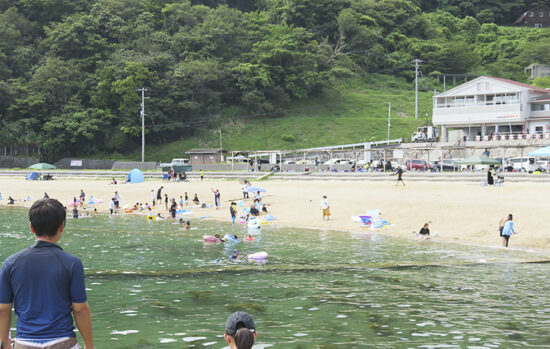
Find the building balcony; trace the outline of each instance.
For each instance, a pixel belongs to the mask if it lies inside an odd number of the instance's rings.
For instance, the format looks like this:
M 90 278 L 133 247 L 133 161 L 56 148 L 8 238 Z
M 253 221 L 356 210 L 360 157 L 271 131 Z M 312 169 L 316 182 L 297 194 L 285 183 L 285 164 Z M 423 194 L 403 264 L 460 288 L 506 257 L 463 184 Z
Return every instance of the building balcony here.
M 522 114 L 522 109 L 520 104 L 502 104 L 500 105 L 477 105 L 458 107 L 444 107 L 440 108 L 436 107 L 433 110 L 433 118 L 432 118 L 434 125 L 463 125 L 489 123 L 501 124 L 511 122 L 520 122 L 524 121 Z

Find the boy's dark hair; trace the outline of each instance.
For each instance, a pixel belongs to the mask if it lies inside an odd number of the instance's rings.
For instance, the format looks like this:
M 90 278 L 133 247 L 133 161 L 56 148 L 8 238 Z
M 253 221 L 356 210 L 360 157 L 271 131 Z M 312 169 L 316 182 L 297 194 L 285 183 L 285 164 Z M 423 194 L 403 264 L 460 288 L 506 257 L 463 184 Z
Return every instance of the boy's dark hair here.
M 45 235 L 51 237 L 56 235 L 60 227 L 66 220 L 66 212 L 64 206 L 56 199 L 49 198 L 47 199 L 41 199 L 36 201 L 29 210 L 29 220 L 35 232 L 36 236 L 43 236 Z

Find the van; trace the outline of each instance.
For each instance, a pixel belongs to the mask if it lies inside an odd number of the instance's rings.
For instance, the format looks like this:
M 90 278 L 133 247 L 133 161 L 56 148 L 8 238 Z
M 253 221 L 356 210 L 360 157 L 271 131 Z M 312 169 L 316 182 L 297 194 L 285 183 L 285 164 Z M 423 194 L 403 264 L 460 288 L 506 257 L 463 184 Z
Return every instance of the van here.
M 177 165 L 185 165 L 190 164 L 190 163 L 189 159 L 185 159 L 181 158 L 183 159 L 172 159 L 171 163 Z
M 508 163 L 513 167 L 514 171 L 521 172 L 527 172 L 532 173 L 535 169 L 535 160 L 534 158 L 526 157 L 517 157 L 515 158 L 510 158 L 508 159 Z

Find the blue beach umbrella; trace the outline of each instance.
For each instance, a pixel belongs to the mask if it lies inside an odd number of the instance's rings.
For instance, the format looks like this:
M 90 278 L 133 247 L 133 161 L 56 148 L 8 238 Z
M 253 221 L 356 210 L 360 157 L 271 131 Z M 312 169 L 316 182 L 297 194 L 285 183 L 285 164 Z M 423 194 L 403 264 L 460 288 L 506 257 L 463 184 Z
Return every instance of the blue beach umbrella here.
M 530 156 L 550 156 L 550 146 L 546 146 L 533 151 L 527 154 Z

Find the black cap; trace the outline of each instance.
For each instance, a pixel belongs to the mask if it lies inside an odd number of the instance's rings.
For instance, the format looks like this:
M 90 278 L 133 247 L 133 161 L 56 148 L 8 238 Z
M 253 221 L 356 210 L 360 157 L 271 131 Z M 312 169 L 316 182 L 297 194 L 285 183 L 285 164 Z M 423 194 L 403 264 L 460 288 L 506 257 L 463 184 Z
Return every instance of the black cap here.
M 255 324 L 252 318 L 248 313 L 244 312 L 235 312 L 229 316 L 226 322 L 225 329 L 227 334 L 234 336 L 239 328 L 243 328 L 244 327 L 248 329 L 252 332 L 256 331 L 255 330 Z

